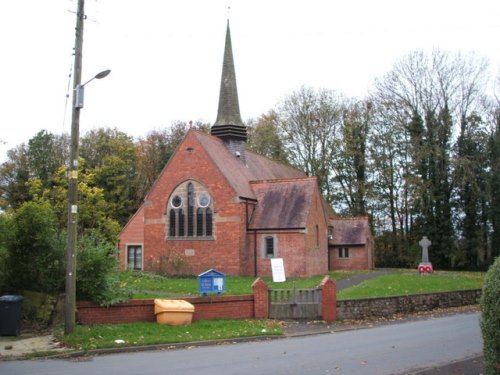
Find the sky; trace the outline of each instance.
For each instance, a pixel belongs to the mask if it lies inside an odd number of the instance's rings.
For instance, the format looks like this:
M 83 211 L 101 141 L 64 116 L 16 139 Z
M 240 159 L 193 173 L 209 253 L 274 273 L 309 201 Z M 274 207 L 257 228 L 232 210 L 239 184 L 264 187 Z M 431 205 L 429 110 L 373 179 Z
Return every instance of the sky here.
M 227 18 L 230 22 L 241 115 L 244 120 L 255 118 L 273 108 L 288 95 L 302 86 L 335 90 L 349 97 L 365 97 L 373 85 L 374 79 L 383 77 L 400 58 L 415 50 L 430 52 L 436 48 L 451 52 L 474 53 L 489 60 L 492 79 L 500 75 L 500 0 L 176 0 L 85 0 L 86 19 L 84 29 L 82 83 L 101 71 L 111 68 L 111 74 L 104 79 L 91 81 L 85 91 L 85 106 L 80 112 L 80 134 L 101 127 L 115 127 L 133 137 L 144 137 L 150 131 L 170 126 L 175 121 L 200 121 L 213 123 L 216 117 Z M 6 152 L 31 138 L 42 129 L 55 134 L 71 133 L 72 72 L 77 0 L 0 0 L 0 163 L 7 160 Z

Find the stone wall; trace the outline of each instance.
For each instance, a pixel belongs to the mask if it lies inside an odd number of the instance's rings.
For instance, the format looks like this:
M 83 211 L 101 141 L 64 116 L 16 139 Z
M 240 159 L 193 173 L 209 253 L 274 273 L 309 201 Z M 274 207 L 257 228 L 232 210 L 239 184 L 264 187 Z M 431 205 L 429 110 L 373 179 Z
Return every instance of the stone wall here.
M 423 311 L 427 311 L 438 308 L 445 308 L 463 306 L 467 305 L 478 304 L 481 294 L 481 289 L 425 294 L 379 298 L 354 299 L 350 300 L 337 300 L 337 319 L 361 319 L 369 317 L 387 317 L 397 313 L 409 313 Z

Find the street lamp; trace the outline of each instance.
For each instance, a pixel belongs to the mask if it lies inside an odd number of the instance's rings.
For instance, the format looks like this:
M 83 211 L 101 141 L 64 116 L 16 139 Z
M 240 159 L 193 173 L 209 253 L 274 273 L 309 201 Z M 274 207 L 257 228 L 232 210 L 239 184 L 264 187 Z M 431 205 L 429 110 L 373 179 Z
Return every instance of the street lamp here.
M 71 133 L 70 156 L 68 175 L 68 209 L 67 240 L 67 257 L 65 285 L 65 333 L 71 333 L 74 329 L 75 323 L 76 301 L 76 249 L 77 227 L 77 214 L 78 210 L 77 201 L 78 156 L 79 142 L 79 126 L 80 110 L 84 105 L 84 86 L 95 79 L 101 79 L 107 76 L 111 70 L 106 70 L 101 72 L 83 84 L 76 83 L 73 101 Z M 75 81 L 79 82 L 79 77 L 75 77 Z
M 75 91 L 75 97 L 76 95 L 75 103 L 75 107 L 80 109 L 83 108 L 84 104 L 84 87 L 93 80 L 96 79 L 101 79 L 107 76 L 112 71 L 110 70 L 106 70 L 99 73 L 89 80 L 83 84 L 79 85 L 76 86 Z

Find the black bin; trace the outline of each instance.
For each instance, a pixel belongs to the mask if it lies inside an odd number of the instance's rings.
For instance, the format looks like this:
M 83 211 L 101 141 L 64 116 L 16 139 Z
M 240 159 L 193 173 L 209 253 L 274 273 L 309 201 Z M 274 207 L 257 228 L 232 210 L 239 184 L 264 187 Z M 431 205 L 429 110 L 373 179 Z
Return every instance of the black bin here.
M 5 295 L 0 297 L 0 335 L 5 336 L 15 336 L 19 335 L 20 331 L 21 317 L 21 307 L 24 297 L 17 295 Z

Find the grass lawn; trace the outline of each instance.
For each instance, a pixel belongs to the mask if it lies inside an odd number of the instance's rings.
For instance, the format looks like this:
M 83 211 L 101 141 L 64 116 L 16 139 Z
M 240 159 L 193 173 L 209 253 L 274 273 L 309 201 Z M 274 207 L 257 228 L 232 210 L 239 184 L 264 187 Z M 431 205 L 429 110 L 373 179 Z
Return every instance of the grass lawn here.
M 345 299 L 366 298 L 429 293 L 482 288 L 485 274 L 478 272 L 450 272 L 438 271 L 431 275 L 422 276 L 414 272 L 399 272 L 382 276 L 368 280 L 360 284 L 338 292 L 337 299 Z
M 196 322 L 187 326 L 170 326 L 153 323 L 110 324 L 87 326 L 77 326 L 70 335 L 58 335 L 65 344 L 79 350 L 87 350 L 125 346 L 135 346 L 189 342 L 267 335 L 283 335 L 283 330 L 278 322 L 267 320 L 208 320 Z M 419 276 L 415 270 L 394 270 L 394 273 L 370 279 L 358 285 L 338 292 L 337 299 L 346 299 L 378 297 L 482 288 L 485 273 L 473 272 L 447 272 L 439 271 L 427 276 Z M 122 286 L 135 290 L 134 298 L 174 297 L 192 295 L 198 295 L 198 282 L 196 278 L 168 278 L 148 273 L 123 272 L 119 274 Z M 226 294 L 250 294 L 255 277 L 242 277 L 226 276 Z M 269 287 L 278 289 L 293 288 L 314 288 L 322 281 L 323 275 L 305 279 L 290 279 L 285 283 L 272 283 L 271 278 L 263 278 Z M 361 272 L 333 272 L 329 275 L 335 280 L 348 278 Z M 122 344 L 116 343 L 115 340 L 124 340 Z
M 196 322 L 190 325 L 178 326 L 161 325 L 153 323 L 106 324 L 90 326 L 76 326 L 73 332 L 60 338 L 67 345 L 79 350 L 88 350 L 126 346 L 136 346 L 160 344 L 170 344 L 242 337 L 249 337 L 267 335 L 282 335 L 283 331 L 278 322 L 267 320 L 208 320 Z M 115 340 L 124 340 L 121 344 L 115 343 Z
M 122 286 L 133 289 L 133 299 L 143 299 L 167 297 L 176 297 L 194 295 L 198 295 L 198 282 L 197 278 L 169 278 L 145 272 L 128 272 L 120 272 L 118 276 L 120 279 Z M 269 288 L 283 289 L 292 288 L 313 288 L 319 285 L 324 276 L 317 276 L 309 278 L 291 278 L 283 283 L 273 283 L 271 278 L 263 278 Z M 252 290 L 251 286 L 257 277 L 226 276 L 226 295 L 234 295 L 251 294 Z M 334 280 L 339 280 L 351 277 L 353 275 L 360 273 L 359 271 L 343 272 L 330 272 L 329 275 Z

